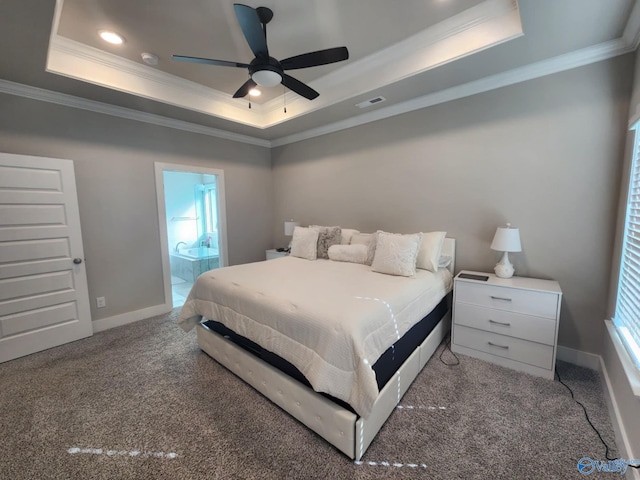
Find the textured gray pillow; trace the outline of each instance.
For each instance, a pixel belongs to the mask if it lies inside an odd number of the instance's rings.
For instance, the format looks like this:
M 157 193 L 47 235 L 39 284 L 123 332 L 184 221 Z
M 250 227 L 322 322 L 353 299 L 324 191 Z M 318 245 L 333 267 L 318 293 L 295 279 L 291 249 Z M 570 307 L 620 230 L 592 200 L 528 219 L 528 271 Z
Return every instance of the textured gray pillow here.
M 339 245 L 341 242 L 341 228 L 337 226 L 331 227 L 312 225 L 311 228 L 315 228 L 319 230 L 319 233 L 317 247 L 317 258 L 329 259 L 328 252 L 329 247 L 333 245 Z

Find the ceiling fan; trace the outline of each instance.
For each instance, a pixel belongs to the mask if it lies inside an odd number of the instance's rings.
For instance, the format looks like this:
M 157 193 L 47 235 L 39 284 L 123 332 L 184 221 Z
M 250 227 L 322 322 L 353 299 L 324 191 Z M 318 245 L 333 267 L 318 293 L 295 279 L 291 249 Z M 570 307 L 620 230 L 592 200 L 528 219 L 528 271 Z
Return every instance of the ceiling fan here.
M 178 55 L 172 55 L 175 60 L 214 65 L 247 68 L 250 78 L 234 93 L 233 98 L 245 97 L 253 87 L 259 86 L 270 87 L 280 83 L 296 93 L 310 100 L 317 98 L 319 93 L 300 81 L 284 73 L 284 71 L 311 67 L 339 62 L 348 59 L 349 55 L 347 47 L 339 47 L 311 52 L 287 58 L 279 61 L 269 55 L 266 38 L 266 26 L 273 17 L 273 11 L 266 7 L 253 8 L 242 4 L 234 4 L 235 13 L 246 40 L 255 57 L 249 64 L 236 62 Z

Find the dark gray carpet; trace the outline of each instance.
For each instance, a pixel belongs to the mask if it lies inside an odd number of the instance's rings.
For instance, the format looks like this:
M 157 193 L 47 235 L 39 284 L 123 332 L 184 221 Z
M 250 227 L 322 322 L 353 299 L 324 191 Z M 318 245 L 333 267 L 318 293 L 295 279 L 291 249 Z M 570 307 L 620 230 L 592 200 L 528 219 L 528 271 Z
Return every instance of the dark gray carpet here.
M 442 345 L 409 390 L 368 451 L 362 464 L 356 464 L 289 416 L 198 349 L 194 333 L 186 334 L 175 325 L 177 310 L 168 315 L 156 317 L 97 334 L 93 337 L 0 365 L 0 479 L 32 479 L 377 479 L 400 478 L 458 479 L 584 478 L 577 470 L 577 461 L 584 456 L 604 460 L 604 448 L 588 424 L 582 411 L 562 384 L 503 368 L 461 355 L 461 365 L 448 368 L 438 358 Z M 587 409 L 592 420 L 616 454 L 614 436 L 597 373 L 559 361 L 558 371 Z M 593 472 L 588 478 L 611 478 L 617 474 Z M 454 360 L 448 350 L 442 358 Z

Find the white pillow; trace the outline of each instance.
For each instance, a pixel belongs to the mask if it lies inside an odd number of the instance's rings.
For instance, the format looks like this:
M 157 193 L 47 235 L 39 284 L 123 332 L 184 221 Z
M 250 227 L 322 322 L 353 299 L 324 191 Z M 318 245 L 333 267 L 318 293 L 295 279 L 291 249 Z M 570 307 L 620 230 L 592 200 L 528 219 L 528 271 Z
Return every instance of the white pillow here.
M 319 232 L 319 230 L 314 228 L 308 228 L 296 226 L 293 232 L 290 255 L 293 256 L 310 260 L 315 260 L 317 257 L 317 247 Z
M 436 232 L 423 233 L 423 237 L 416 263 L 417 268 L 436 272 L 438 268 L 438 263 L 443 242 L 447 232 L 436 231 Z
M 371 234 L 363 233 L 358 233 L 353 235 L 351 239 L 351 244 L 363 244 L 368 246 L 367 258 L 365 262 L 366 265 L 371 266 L 374 258 L 377 240 L 378 233 L 382 231 L 378 230 L 377 232 Z
M 362 264 L 364 264 L 366 260 L 368 248 L 366 245 L 358 244 L 352 245 L 333 245 L 329 247 L 328 254 L 330 260 Z
M 359 244 L 366 245 L 368 246 L 371 241 L 372 235 L 372 234 L 367 233 L 363 233 L 357 232 L 359 233 L 354 233 L 351 238 L 350 244 Z
M 351 241 L 354 234 L 358 234 L 361 233 L 357 230 L 353 229 L 345 229 L 343 228 L 341 232 L 342 237 L 341 238 L 341 244 L 343 245 L 347 245 L 351 244 Z
M 374 258 L 376 249 L 378 236 L 382 231 L 378 230 L 378 231 L 372 234 L 371 233 L 371 238 L 369 243 L 368 246 L 367 259 L 365 260 L 365 264 L 371 266 Z
M 451 255 L 440 255 L 438 262 L 438 267 L 440 268 L 444 268 L 449 267 L 452 261 L 452 259 Z
M 423 234 L 419 233 L 406 235 L 395 234 L 383 232 L 378 232 L 374 258 L 371 266 L 373 271 L 387 274 L 405 276 L 411 276 L 415 274 L 416 270 L 416 260 L 422 240 Z

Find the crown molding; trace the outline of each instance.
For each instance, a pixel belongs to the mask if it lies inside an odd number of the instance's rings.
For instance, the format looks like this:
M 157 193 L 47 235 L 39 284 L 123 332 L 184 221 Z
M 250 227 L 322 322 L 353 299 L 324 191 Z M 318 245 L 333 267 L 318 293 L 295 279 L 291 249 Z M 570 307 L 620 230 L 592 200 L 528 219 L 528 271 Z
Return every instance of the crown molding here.
M 12 95 L 84 110 L 165 127 L 253 145 L 270 148 L 271 142 L 260 138 L 234 133 L 223 130 L 192 123 L 118 106 L 61 93 L 0 79 L 0 93 Z
M 276 147 L 316 137 L 420 109 L 503 87 L 605 60 L 634 50 L 633 46 L 628 45 L 626 41 L 621 38 L 531 64 L 443 90 L 407 101 L 393 105 L 310 130 L 272 140 L 272 146 Z
M 623 38 L 614 40 L 542 61 L 420 97 L 415 99 L 356 116 L 351 118 L 270 141 L 191 123 L 117 106 L 0 79 L 0 93 L 8 94 L 90 111 L 147 123 L 268 148 L 280 146 L 312 138 L 446 102 L 533 79 L 586 65 L 634 51 L 635 47 Z
M 444 20 L 400 42 L 359 60 L 351 62 L 308 84 L 324 94 L 311 102 L 292 92 L 277 97 L 264 104 L 253 103 L 251 110 L 230 95 L 104 51 L 55 34 L 64 0 L 57 0 L 47 64 L 47 71 L 221 118 L 256 128 L 265 129 L 330 106 L 358 95 L 373 90 L 522 35 L 522 29 L 516 0 L 487 0 L 454 16 Z M 282 110 L 286 98 L 287 114 Z
M 49 47 L 46 71 L 142 97 L 232 121 L 260 129 L 261 106 L 256 104 L 251 110 L 227 94 L 115 55 L 57 35 L 52 40 Z
M 636 50 L 640 43 L 640 1 L 635 3 L 621 38 L 590 47 L 430 94 L 296 134 L 281 137 L 271 141 L 157 115 L 64 94 L 0 79 L 0 93 L 4 93 L 161 126 L 268 148 L 285 145 L 368 123 L 423 108 L 597 62 Z M 56 0 L 56 12 L 54 16 L 49 57 L 54 50 L 90 63 L 97 59 L 96 65 L 104 67 L 162 85 L 169 90 L 183 87 L 187 94 L 209 103 L 213 99 L 226 108 L 237 108 L 230 96 L 195 83 L 186 81 L 170 75 L 55 35 L 63 0 Z M 516 0 L 492 0 L 486 3 L 484 13 L 464 11 L 461 17 L 439 26 L 439 31 L 425 31 L 418 34 L 424 46 L 437 37 L 442 42 L 494 20 L 502 15 L 518 14 Z M 357 61 L 342 69 L 318 79 L 331 88 L 354 79 L 355 75 L 375 59 L 370 58 Z M 280 108 L 284 99 L 279 97 L 262 105 L 255 105 L 254 112 L 269 116 L 272 111 Z M 303 104 L 301 97 L 288 92 L 287 111 L 296 110 L 296 105 Z M 383 51 L 380 57 L 384 65 L 396 51 L 395 46 Z M 254 123 L 245 123 L 258 128 L 268 128 Z M 407 39 L 408 45 L 417 40 Z M 243 124 L 233 117 L 228 119 Z M 151 99 L 148 95 L 139 95 Z
M 324 108 L 353 97 L 371 91 L 460 58 L 523 35 L 518 8 L 515 0 L 488 0 L 451 17 L 446 19 L 416 34 L 368 56 L 348 63 L 344 66 L 309 83 L 315 89 L 324 93 L 312 102 L 302 102 L 302 108 L 298 108 L 300 97 L 293 93 L 287 95 L 288 119 Z M 281 116 L 273 114 L 282 108 L 284 99 L 280 96 L 263 104 L 264 129 L 282 122 Z M 357 85 L 357 89 L 348 89 L 348 85 Z
M 238 108 L 238 102 L 232 96 L 222 92 L 162 71 L 130 60 L 61 36 L 55 35 L 50 49 L 74 57 L 82 61 L 88 61 L 99 67 L 105 67 L 127 75 L 132 75 L 141 79 L 164 85 L 169 88 L 190 90 L 197 94 L 233 108 Z
M 268 148 L 286 145 L 420 109 L 510 85 L 594 63 L 634 51 L 635 47 L 627 43 L 625 39 L 621 38 L 542 61 L 420 97 L 415 99 L 356 116 L 351 118 L 270 141 L 191 123 L 117 106 L 0 79 L 0 93 L 8 94 L 90 111 L 147 123 Z

